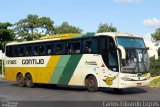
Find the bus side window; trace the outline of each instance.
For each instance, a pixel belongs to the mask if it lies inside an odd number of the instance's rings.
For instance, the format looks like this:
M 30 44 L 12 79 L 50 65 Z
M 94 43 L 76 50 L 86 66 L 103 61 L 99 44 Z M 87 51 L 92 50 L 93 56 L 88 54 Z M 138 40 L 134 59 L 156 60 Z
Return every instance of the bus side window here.
M 99 39 L 99 49 L 101 50 L 99 50 L 101 54 L 103 54 L 107 52 L 108 48 L 108 39 L 103 37 Z
M 24 48 L 25 47 L 21 46 L 19 51 L 19 53 L 20 51 L 19 56 L 24 56 Z
M 6 55 L 7 57 L 11 57 L 12 55 L 12 47 L 11 46 L 7 46 L 6 49 Z
M 96 38 L 95 37 L 92 41 L 93 45 L 92 43 L 92 49 L 93 53 L 96 53 L 97 55 L 98 51 L 98 39 Z
M 13 51 L 12 52 L 12 57 L 14 57 L 18 56 L 18 50 L 16 46 L 15 46 L 13 47 L 12 48 Z
M 56 47 L 56 54 L 61 54 L 62 50 L 62 48 L 61 44 L 57 44 Z
M 92 39 L 85 39 L 87 40 L 83 40 L 83 53 L 91 53 L 92 51 Z
M 26 56 L 32 56 L 32 46 L 27 46 L 27 51 Z
M 51 48 L 52 50 L 52 45 L 51 44 L 47 44 L 47 55 L 51 55 L 52 51 Z
M 39 54 L 41 55 L 45 55 L 45 50 L 44 45 L 40 45 L 39 48 Z
M 29 56 L 31 54 L 29 50 L 29 46 L 26 46 L 25 49 L 26 53 L 25 51 L 25 56 Z
M 38 45 L 35 45 L 33 49 L 33 54 L 35 55 L 39 55 L 39 50 Z
M 72 41 L 70 41 L 66 43 L 66 53 L 68 54 L 72 53 L 71 42 Z
M 80 41 L 72 41 L 72 51 L 73 49 L 72 53 L 80 53 L 80 47 L 81 49 L 80 45 L 81 47 Z
M 54 47 L 55 45 L 55 54 L 64 54 L 65 52 L 65 42 L 61 41 L 63 42 L 59 42 L 55 43 Z

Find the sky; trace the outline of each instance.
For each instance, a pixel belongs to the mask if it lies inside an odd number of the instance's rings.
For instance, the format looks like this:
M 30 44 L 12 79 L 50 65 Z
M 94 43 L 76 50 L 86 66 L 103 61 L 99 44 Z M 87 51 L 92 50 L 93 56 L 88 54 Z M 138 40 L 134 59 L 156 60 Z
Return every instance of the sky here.
M 21 19 L 26 18 L 28 14 L 35 14 L 39 16 L 40 17 L 44 16 L 49 17 L 54 21 L 54 25 L 59 25 L 63 22 L 67 21 L 70 24 L 78 27 L 82 29 L 83 29 L 84 34 L 86 32 L 96 32 L 100 23 L 106 23 L 111 24 L 118 29 L 119 32 L 135 34 L 146 37 L 155 32 L 156 29 L 160 27 L 160 10 L 159 3 L 160 5 L 160 0 L 1 0 L 0 7 L 0 22 L 8 22 L 15 23 L 19 21 Z

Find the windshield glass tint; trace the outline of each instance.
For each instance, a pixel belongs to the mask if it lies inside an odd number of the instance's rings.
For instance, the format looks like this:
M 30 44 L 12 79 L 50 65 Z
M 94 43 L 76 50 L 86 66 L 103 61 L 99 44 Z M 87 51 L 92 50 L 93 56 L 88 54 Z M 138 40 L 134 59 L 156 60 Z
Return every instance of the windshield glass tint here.
M 125 37 L 117 37 L 116 39 L 117 43 L 125 48 L 145 48 L 145 43 L 144 45 L 143 39 L 139 38 L 135 38 Z
M 117 37 L 116 40 L 118 44 L 119 45 L 123 46 L 125 48 L 126 54 L 126 58 L 125 60 L 121 60 L 121 72 L 126 73 L 124 72 L 129 73 L 140 73 L 149 72 L 150 70 L 149 58 L 146 47 L 145 46 L 143 39 L 134 37 L 130 38 L 132 37 Z
M 122 61 L 121 66 L 121 72 L 125 72 L 138 73 L 149 72 L 150 69 L 149 58 L 147 51 L 148 50 L 138 49 L 126 49 L 126 59 Z

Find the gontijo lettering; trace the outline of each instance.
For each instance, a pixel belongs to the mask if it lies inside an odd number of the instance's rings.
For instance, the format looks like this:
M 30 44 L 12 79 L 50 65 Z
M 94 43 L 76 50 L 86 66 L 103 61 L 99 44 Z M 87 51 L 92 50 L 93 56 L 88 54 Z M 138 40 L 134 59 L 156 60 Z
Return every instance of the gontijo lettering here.
M 23 59 L 22 62 L 23 65 L 32 64 L 44 64 L 44 59 Z

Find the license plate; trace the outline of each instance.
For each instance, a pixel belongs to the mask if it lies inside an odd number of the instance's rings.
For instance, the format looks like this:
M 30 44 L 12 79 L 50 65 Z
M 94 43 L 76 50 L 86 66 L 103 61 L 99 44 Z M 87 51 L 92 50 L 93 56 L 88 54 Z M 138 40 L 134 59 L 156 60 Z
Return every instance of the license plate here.
M 141 86 L 141 83 L 137 83 L 137 86 Z

